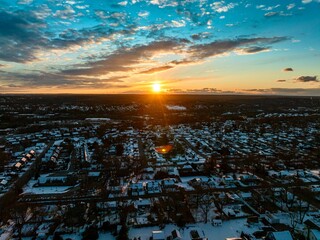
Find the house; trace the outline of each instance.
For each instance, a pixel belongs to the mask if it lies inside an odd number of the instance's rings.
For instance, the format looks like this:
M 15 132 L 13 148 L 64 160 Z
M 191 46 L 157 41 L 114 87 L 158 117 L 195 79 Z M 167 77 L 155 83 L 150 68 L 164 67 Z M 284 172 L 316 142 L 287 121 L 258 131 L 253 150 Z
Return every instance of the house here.
M 274 215 L 270 213 L 268 213 L 265 215 L 265 219 L 271 224 L 275 224 L 280 223 L 280 219 L 278 218 Z
M 310 229 L 308 238 L 306 239 L 309 240 L 320 240 L 320 231 L 316 229 Z
M 175 229 L 175 231 L 174 229 L 171 233 L 171 235 L 169 239 L 172 240 L 182 240 L 183 239 L 179 231 Z
M 163 190 L 168 191 L 176 191 L 176 179 L 170 178 L 165 178 L 167 179 L 163 179 L 161 183 L 162 183 L 162 186 Z
M 309 219 L 304 222 L 305 226 L 304 231 L 304 236 L 305 236 L 307 240 L 314 240 L 318 239 L 320 240 L 320 224 L 312 219 Z
M 269 232 L 266 237 L 266 240 L 293 240 L 291 233 L 288 231 L 280 231 L 278 232 Z
M 0 185 L 4 185 L 3 186 L 7 185 L 8 181 L 6 179 L 2 179 L 0 182 Z
M 134 202 L 135 209 L 136 208 L 137 209 L 141 209 L 150 208 L 151 206 L 151 200 L 149 199 L 140 199 Z
M 160 187 L 158 182 L 148 182 L 146 185 L 146 187 L 148 194 L 160 193 L 161 192 Z
M 144 186 L 142 182 L 137 182 L 139 183 L 131 183 L 129 187 L 129 188 L 131 191 L 132 196 L 137 196 L 146 194 L 145 193 Z
M 163 231 L 152 231 L 152 239 L 155 240 L 164 240 L 166 239 Z

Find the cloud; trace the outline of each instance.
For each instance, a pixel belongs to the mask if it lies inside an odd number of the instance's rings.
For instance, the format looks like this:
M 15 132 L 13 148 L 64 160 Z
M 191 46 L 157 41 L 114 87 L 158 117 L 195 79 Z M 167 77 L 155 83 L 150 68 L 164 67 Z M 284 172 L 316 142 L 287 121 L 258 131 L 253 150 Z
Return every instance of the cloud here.
M 287 6 L 287 10 L 289 10 L 295 7 L 295 4 L 293 3 L 288 5 Z
M 271 17 L 279 15 L 279 12 L 267 12 L 269 13 L 265 13 L 264 16 L 267 17 Z
M 66 5 L 64 9 L 62 10 L 57 10 L 54 15 L 54 17 L 55 17 L 66 20 L 74 20 L 75 18 L 76 13 L 75 11 L 70 5 Z
M 102 41 L 115 36 L 128 35 L 134 33 L 129 24 L 125 29 L 118 29 L 106 28 L 105 24 L 101 24 L 80 29 L 67 28 L 61 32 L 51 33 L 48 29 L 46 18 L 51 15 L 51 11 L 46 4 L 40 5 L 31 11 L 25 11 L 19 10 L 14 12 L 0 11 L 0 60 L 11 62 L 24 63 L 32 62 L 38 60 L 39 53 L 54 50 L 69 50 L 75 46 L 86 46 L 100 43 Z M 67 5 L 66 10 L 59 10 L 55 12 L 56 17 L 58 14 L 60 18 L 68 18 L 68 14 L 72 15 L 72 11 Z M 124 16 L 113 13 L 109 16 L 112 21 L 119 16 L 120 20 Z
M 160 7 L 158 8 L 174 7 L 178 6 L 178 2 L 177 1 L 167 0 L 150 0 L 150 1 L 148 0 L 149 3 L 153 5 L 157 5 Z M 139 2 L 139 0 L 134 0 L 137 2 Z
M 281 16 L 285 17 L 288 16 L 292 16 L 292 13 L 286 13 L 282 11 L 278 11 L 280 12 L 269 12 L 263 15 L 267 18 L 275 17 L 277 16 Z
M 231 9 L 238 5 L 239 4 L 233 3 L 225 4 L 225 1 L 217 1 L 219 2 L 215 2 L 210 5 L 211 7 L 212 5 L 213 10 L 219 13 L 227 12 Z
M 117 3 L 121 6 L 126 6 L 128 3 L 128 1 L 124 1 Z
M 175 21 L 177 20 L 173 20 L 171 21 L 173 26 L 179 28 L 179 27 L 183 27 L 186 26 L 186 22 L 183 20 Z
M 191 35 L 191 39 L 195 41 L 209 38 L 210 34 L 209 32 L 201 32 L 203 33 L 199 33 Z
M 0 82 L 9 83 L 5 85 L 8 87 L 13 84 L 9 82 L 14 81 L 13 85 L 28 88 L 54 87 L 58 86 L 63 88 L 64 87 L 72 87 L 76 88 L 87 87 L 101 87 L 105 86 L 112 87 L 116 87 L 123 86 L 123 80 L 128 76 L 117 76 L 106 78 L 78 77 L 80 76 L 69 76 L 55 73 L 45 72 L 41 71 L 36 73 L 22 73 L 2 72 L 0 78 Z
M 124 47 L 120 48 L 109 55 L 101 56 L 102 60 L 92 61 L 82 64 L 75 65 L 70 68 L 62 69 L 60 73 L 68 75 L 78 75 L 97 76 L 114 72 L 126 72 L 126 74 L 136 74 L 134 73 L 150 74 L 161 71 L 167 70 L 179 65 L 195 64 L 201 62 L 207 58 L 237 50 L 247 54 L 252 54 L 268 50 L 271 48 L 262 45 L 276 43 L 288 39 L 283 37 L 274 37 L 272 38 L 256 38 L 246 39 L 224 40 L 203 44 L 194 45 L 190 46 L 190 42 L 185 39 L 175 39 L 152 42 L 146 45 L 137 45 L 131 48 Z M 187 57 L 177 60 L 171 60 L 164 66 L 158 66 L 148 69 L 146 69 L 140 65 L 148 62 L 149 64 L 152 57 L 160 53 L 165 54 L 173 53 L 186 55 Z M 250 47 L 253 43 L 255 46 Z
M 222 90 L 215 88 L 210 88 L 188 89 L 184 89 L 172 88 L 166 90 L 167 93 L 178 94 L 205 94 L 203 95 L 210 94 L 218 95 L 229 94 L 241 94 L 241 92 L 235 91 L 228 91 Z
M 317 76 L 301 76 L 295 79 L 296 80 L 299 82 L 319 82 L 319 79 L 318 81 Z
M 32 13 L 36 16 L 36 18 L 40 20 L 44 20 L 48 17 L 52 15 L 53 15 L 52 11 L 48 6 L 47 4 L 40 4 L 42 5 L 37 5 L 37 6 L 33 11 L 32 9 Z
M 289 72 L 294 71 L 293 68 L 289 67 L 282 70 L 285 72 Z
M 112 72 L 122 71 L 127 72 L 136 69 L 134 66 L 147 61 L 152 58 L 155 54 L 163 52 L 168 53 L 174 52 L 178 52 L 181 50 L 181 46 L 183 46 L 183 39 L 174 39 L 176 40 L 158 41 L 152 42 L 147 45 L 140 45 L 130 48 L 121 48 L 109 55 L 105 56 L 103 60 L 89 62 L 84 64 L 75 66 L 75 68 L 67 69 L 60 72 L 68 75 L 97 75 L 106 74 Z
M 149 16 L 150 14 L 150 12 L 146 11 L 140 11 L 138 14 L 139 17 L 144 17 L 145 18 Z
M 30 4 L 34 1 L 32 0 L 20 0 L 16 3 L 21 4 Z
M 34 60 L 37 58 L 34 56 L 35 52 L 39 50 L 47 44 L 47 38 L 41 33 L 41 29 L 45 28 L 46 24 L 41 20 L 36 17 L 33 13 L 27 13 L 23 11 L 18 11 L 13 13 L 9 13 L 4 11 L 0 11 L 0 60 L 12 62 L 19 62 L 21 63 Z
M 171 66 L 165 65 L 167 66 L 162 66 L 153 68 L 140 72 L 142 74 L 152 74 L 158 72 L 167 70 L 173 68 L 173 66 Z
M 262 45 L 259 46 L 251 47 L 251 54 L 255 51 L 259 52 L 259 50 L 266 50 L 267 47 L 263 46 L 263 45 L 268 44 L 272 44 L 287 40 L 287 37 L 274 37 L 270 38 L 242 38 L 231 40 L 214 41 L 214 42 L 192 46 L 189 51 L 193 56 L 193 58 L 200 59 L 211 57 L 219 55 L 242 48 L 243 52 L 249 45 Z M 249 50 L 250 53 L 250 47 Z
M 251 54 L 253 54 L 261 52 L 265 52 L 270 50 L 270 47 L 261 47 L 253 46 L 255 47 L 250 47 L 241 49 L 240 53 Z
M 258 94 L 267 94 L 284 95 L 288 95 L 295 96 L 299 95 L 310 96 L 320 96 L 320 88 L 268 88 L 264 89 L 243 89 L 242 91 L 246 92 L 250 92 Z
M 277 82 L 286 82 L 286 80 L 280 79 L 281 80 L 277 80 Z

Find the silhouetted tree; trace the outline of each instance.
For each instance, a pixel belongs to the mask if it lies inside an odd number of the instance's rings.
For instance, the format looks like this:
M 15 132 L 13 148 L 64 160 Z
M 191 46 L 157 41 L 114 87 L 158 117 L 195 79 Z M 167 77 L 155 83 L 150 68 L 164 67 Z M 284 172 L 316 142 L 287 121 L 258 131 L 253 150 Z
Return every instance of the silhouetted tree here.
M 82 238 L 83 236 L 82 240 L 96 240 L 100 237 L 99 236 L 98 230 L 96 226 L 90 225 L 92 226 L 87 227 L 83 233 L 82 234 Z

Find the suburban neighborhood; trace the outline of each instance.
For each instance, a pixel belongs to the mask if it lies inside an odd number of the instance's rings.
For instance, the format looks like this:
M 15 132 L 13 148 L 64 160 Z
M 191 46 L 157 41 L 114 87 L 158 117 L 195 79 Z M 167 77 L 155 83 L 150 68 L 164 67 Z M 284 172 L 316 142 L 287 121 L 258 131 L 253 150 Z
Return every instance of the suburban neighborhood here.
M 300 239 L 320 239 L 320 99 L 292 98 L 276 99 L 282 102 L 277 109 L 269 107 L 274 99 L 268 99 L 266 104 L 259 104 L 259 99 L 222 100 L 217 104 L 204 99 L 203 104 L 173 99 L 157 107 L 158 102 L 111 103 L 107 106 L 83 100 L 80 106 L 67 99 L 65 105 L 58 105 L 52 100 L 37 105 L 38 113 L 29 108 L 32 97 L 21 100 L 7 96 L 0 99 L 1 110 L 0 175 L 0 239 L 123 239 L 140 240 L 251 239 L 283 240 Z M 21 125 L 17 119 L 22 119 L 26 123 Z M 202 111 L 213 112 L 205 116 Z

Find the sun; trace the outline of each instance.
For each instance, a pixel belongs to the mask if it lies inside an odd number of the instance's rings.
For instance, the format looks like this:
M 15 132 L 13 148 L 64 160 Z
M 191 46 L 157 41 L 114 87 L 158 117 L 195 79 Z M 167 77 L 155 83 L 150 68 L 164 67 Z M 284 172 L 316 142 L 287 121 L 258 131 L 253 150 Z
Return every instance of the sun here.
M 153 92 L 158 93 L 161 91 L 161 87 L 160 83 L 153 83 L 152 88 Z

